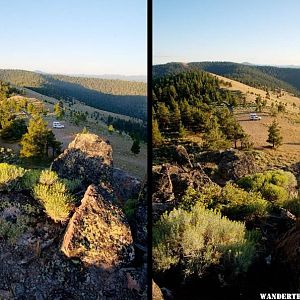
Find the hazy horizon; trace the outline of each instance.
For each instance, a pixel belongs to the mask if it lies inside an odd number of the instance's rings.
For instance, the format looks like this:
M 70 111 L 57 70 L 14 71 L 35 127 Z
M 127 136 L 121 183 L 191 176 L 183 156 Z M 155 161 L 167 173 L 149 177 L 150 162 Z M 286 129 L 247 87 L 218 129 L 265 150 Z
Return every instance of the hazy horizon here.
M 161 63 L 155 63 L 152 65 L 162 65 L 172 63 L 180 63 L 187 64 L 197 62 L 225 62 L 241 64 L 257 66 L 270 66 L 282 68 L 288 67 L 286 68 L 300 68 L 300 63 L 299 65 L 297 64 L 257 64 L 252 62 L 246 61 L 238 61 L 212 60 L 207 60 L 197 59 L 199 60 L 187 61 L 168 61 Z
M 0 69 L 18 69 L 32 71 L 40 70 L 47 73 L 58 74 L 114 75 L 129 76 L 147 76 L 147 9 L 146 0 L 131 0 L 129 4 L 121 0 L 104 1 L 91 0 L 85 3 L 79 0 L 51 1 L 36 1 L 32 0 L 24 1 L 12 0 L 1 4 L 0 17 L 3 25 L 0 31 L 0 38 L 3 45 L 0 49 Z
M 153 64 L 162 64 L 172 61 L 188 62 L 197 61 L 227 61 L 240 63 L 245 62 L 260 65 L 300 65 L 300 38 L 299 34 L 300 22 L 298 15 L 300 8 L 300 1 L 294 0 L 267 0 L 262 2 L 258 0 L 248 1 L 230 0 L 226 1 L 218 0 L 205 0 L 201 1 L 193 0 L 184 1 L 178 0 L 174 6 L 170 0 L 163 1 L 154 0 L 153 9 Z

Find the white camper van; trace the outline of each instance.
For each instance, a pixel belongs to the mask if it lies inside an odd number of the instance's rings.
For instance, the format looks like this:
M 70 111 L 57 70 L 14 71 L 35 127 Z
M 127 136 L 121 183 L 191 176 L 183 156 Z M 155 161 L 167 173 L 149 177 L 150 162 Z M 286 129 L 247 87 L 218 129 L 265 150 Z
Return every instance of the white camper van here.
M 253 121 L 260 120 L 261 120 L 261 117 L 256 114 L 258 113 L 250 113 L 249 118 L 251 120 L 255 120 Z
M 63 128 L 66 127 L 58 121 L 54 121 L 53 124 L 53 128 L 60 128 L 58 129 Z

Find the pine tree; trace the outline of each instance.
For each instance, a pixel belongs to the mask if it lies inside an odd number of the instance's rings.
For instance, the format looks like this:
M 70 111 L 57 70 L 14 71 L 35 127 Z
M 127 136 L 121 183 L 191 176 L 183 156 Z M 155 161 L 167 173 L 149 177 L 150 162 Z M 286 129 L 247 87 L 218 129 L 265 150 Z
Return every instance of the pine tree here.
M 158 123 L 156 119 L 152 119 L 152 143 L 154 147 L 156 147 L 162 144 L 163 140 L 163 138 L 159 129 Z
M 181 120 L 181 115 L 178 103 L 174 101 L 173 104 L 174 109 L 171 115 L 171 122 L 173 131 L 178 132 L 179 132 Z
M 140 152 L 140 143 L 139 139 L 134 139 L 131 149 L 131 152 L 135 154 L 141 153 Z
M 23 136 L 20 145 L 21 143 L 21 148 L 20 155 L 23 157 L 42 157 L 45 155 L 46 151 L 46 146 L 48 134 L 47 123 L 40 117 L 35 117 L 37 118 L 32 118 L 29 122 L 28 128 L 28 132 L 24 135 Z
M 225 149 L 230 147 L 230 141 L 228 141 L 220 129 L 219 125 L 216 122 L 214 126 L 208 131 L 204 134 L 203 139 L 204 137 L 204 143 L 203 145 L 206 150 L 216 150 Z
M 160 127 L 165 129 L 167 128 L 170 122 L 170 115 L 169 110 L 166 105 L 162 102 L 160 102 L 159 104 L 158 102 L 157 112 L 157 116 L 159 123 Z
M 282 143 L 282 139 L 283 139 L 280 133 L 280 131 L 279 124 L 278 124 L 275 119 L 269 127 L 268 132 L 269 133 L 268 136 L 267 142 L 271 144 L 273 148 L 280 146 Z
M 186 131 L 181 121 L 179 123 L 178 137 L 181 138 L 182 138 L 186 135 Z
M 54 158 L 56 154 L 61 152 L 61 149 L 62 143 L 56 140 L 54 133 L 53 134 L 52 130 L 48 130 L 48 134 L 46 140 L 46 156 L 48 156 L 48 153 L 49 147 L 52 148 L 52 155 Z
M 28 132 L 22 136 L 21 143 L 20 142 L 21 148 L 20 154 L 22 157 L 33 158 L 40 158 L 47 157 L 49 148 L 52 148 L 53 156 L 61 151 L 61 142 L 57 141 L 54 134 L 51 130 L 47 128 L 47 123 L 39 116 L 35 118 L 32 118 L 29 122 L 28 128 Z

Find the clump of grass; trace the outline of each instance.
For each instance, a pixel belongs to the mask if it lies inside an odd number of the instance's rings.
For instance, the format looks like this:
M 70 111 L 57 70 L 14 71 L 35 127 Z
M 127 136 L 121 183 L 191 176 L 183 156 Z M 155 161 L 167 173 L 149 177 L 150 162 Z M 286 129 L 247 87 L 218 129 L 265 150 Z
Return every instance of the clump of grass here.
M 0 163 L 0 191 L 11 191 L 13 190 L 18 191 L 22 189 L 22 182 L 21 180 L 26 171 L 23 168 L 12 165 L 5 163 Z
M 65 183 L 61 180 L 60 180 L 55 172 L 47 170 L 43 170 L 41 174 L 39 182 L 33 189 L 35 199 L 38 199 L 43 206 L 47 215 L 51 218 L 56 222 L 64 222 L 68 219 L 72 206 L 73 198 L 71 194 L 69 193 Z

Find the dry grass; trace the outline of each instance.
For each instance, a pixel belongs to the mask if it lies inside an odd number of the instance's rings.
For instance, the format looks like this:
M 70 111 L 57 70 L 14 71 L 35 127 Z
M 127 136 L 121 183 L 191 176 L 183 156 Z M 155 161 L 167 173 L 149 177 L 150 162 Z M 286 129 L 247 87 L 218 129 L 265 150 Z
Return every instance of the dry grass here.
M 214 74 L 210 74 L 225 82 L 227 82 L 231 83 L 232 87 L 223 87 L 229 90 L 235 91 L 238 90 L 242 92 L 242 93 L 246 95 L 246 101 L 249 103 L 254 103 L 257 96 L 260 95 L 262 98 L 267 100 L 267 106 L 271 106 L 271 103 L 282 102 L 287 104 L 287 112 L 294 114 L 299 114 L 300 110 L 300 100 L 299 98 L 294 96 L 287 92 L 283 91 L 282 92 L 282 96 L 279 98 L 277 98 L 277 94 L 271 91 L 269 91 L 270 97 L 270 99 L 266 99 L 266 92 L 260 89 L 254 88 L 234 80 L 229 79 L 225 77 Z M 293 103 L 295 103 L 296 107 L 293 106 Z
M 262 113 L 258 113 L 263 119 L 259 121 L 249 121 L 249 115 L 251 109 L 236 110 L 235 113 L 237 119 L 245 131 L 251 136 L 255 149 L 262 150 L 264 153 L 263 158 L 268 166 L 286 166 L 291 165 L 300 161 L 300 99 L 284 91 L 281 93 L 284 95 L 277 99 L 277 94 L 273 92 L 270 92 L 270 99 L 265 98 L 267 92 L 264 91 L 218 75 L 211 74 L 224 81 L 231 83 L 232 87 L 223 87 L 230 90 L 240 90 L 246 97 L 247 103 L 254 103 L 257 96 L 260 95 L 262 98 L 267 100 L 267 107 Z M 276 149 L 271 149 L 266 141 L 268 134 L 268 127 L 272 122 L 274 118 L 278 121 L 283 139 L 283 145 Z M 275 103 L 277 101 L 286 104 L 286 112 L 273 117 L 270 114 L 271 102 Z M 296 107 L 292 104 L 295 103 Z

